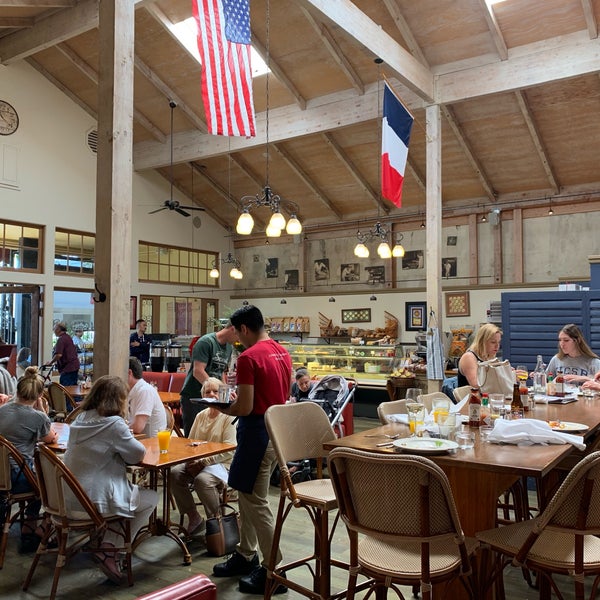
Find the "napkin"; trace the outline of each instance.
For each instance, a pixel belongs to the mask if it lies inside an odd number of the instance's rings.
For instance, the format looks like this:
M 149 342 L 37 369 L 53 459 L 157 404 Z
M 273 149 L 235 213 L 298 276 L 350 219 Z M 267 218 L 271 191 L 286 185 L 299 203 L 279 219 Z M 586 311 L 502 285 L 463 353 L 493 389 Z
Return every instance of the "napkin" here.
M 468 401 L 470 395 L 468 392 L 467 394 L 459 403 L 451 405 L 450 409 L 450 413 L 451 412 L 457 413 L 460 412 L 465 405 Z
M 386 418 L 389 422 L 400 423 L 407 425 L 409 424 L 408 414 L 403 414 L 400 413 L 396 414 L 390 414 L 386 416 Z
M 582 451 L 586 448 L 583 437 L 566 433 L 553 431 L 548 423 L 544 421 L 533 419 L 525 419 L 511 420 L 497 419 L 493 430 L 488 437 L 488 442 L 522 445 L 545 444 L 563 444 L 570 443 Z

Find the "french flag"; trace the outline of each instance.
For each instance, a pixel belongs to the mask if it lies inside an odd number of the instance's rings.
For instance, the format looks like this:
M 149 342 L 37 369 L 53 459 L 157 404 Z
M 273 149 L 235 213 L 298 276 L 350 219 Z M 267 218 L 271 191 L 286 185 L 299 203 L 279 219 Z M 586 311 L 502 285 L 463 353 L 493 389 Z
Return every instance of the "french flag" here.
M 384 92 L 382 130 L 381 192 L 383 197 L 389 200 L 398 207 L 401 207 L 401 197 L 410 136 L 414 118 L 403 105 L 386 82 Z

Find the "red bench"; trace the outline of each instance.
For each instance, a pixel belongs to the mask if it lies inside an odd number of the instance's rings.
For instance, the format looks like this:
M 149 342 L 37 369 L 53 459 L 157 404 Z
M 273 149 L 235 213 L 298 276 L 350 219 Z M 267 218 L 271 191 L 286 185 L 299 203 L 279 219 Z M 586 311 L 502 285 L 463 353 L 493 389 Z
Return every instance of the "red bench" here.
M 217 590 L 215 585 L 207 576 L 200 574 L 170 585 L 137 598 L 137 600 L 216 600 L 217 596 Z

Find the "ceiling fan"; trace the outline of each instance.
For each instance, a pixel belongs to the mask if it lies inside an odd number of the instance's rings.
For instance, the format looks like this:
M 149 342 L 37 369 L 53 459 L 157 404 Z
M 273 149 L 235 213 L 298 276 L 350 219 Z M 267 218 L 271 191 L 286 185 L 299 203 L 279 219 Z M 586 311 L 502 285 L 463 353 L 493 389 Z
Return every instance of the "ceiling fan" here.
M 171 110 L 170 121 L 170 199 L 164 201 L 163 206 L 159 208 L 149 212 L 150 215 L 168 209 L 176 212 L 185 217 L 190 217 L 188 210 L 197 210 L 204 211 L 204 207 L 194 206 L 182 206 L 179 201 L 173 199 L 173 118 L 174 110 L 177 105 L 173 100 L 169 100 L 169 105 Z

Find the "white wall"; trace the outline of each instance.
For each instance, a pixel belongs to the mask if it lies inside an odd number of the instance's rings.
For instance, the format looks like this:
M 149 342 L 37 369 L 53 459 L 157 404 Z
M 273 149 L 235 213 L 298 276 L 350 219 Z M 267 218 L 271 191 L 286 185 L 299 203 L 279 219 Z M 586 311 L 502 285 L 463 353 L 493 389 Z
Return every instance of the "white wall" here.
M 86 137 L 88 131 L 96 127 L 96 122 L 78 106 L 24 61 L 7 66 L 0 66 L 0 98 L 10 103 L 19 112 L 20 124 L 16 134 L 0 138 L 0 144 L 16 148 L 18 155 L 16 188 L 0 185 L 0 214 L 4 219 L 46 226 L 43 274 L 0 272 L 0 281 L 40 285 L 45 288 L 42 356 L 48 357 L 51 349 L 52 299 L 54 288 L 92 290 L 93 279 L 53 274 L 54 232 L 56 227 L 95 233 L 95 219 L 96 155 L 87 148 Z M 150 209 L 159 207 L 170 194 L 168 182 L 155 172 L 133 173 L 132 265 L 137 265 L 137 242 L 142 240 L 223 252 L 227 250 L 226 231 L 211 218 L 200 212 L 202 224 L 201 229 L 193 229 L 192 220 L 168 211 L 149 216 Z M 134 273 L 129 295 L 147 294 L 226 298 L 229 294 L 210 290 L 191 295 L 189 286 L 173 285 L 139 284 Z M 175 190 L 175 198 L 181 201 L 186 200 Z

